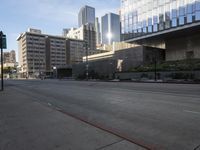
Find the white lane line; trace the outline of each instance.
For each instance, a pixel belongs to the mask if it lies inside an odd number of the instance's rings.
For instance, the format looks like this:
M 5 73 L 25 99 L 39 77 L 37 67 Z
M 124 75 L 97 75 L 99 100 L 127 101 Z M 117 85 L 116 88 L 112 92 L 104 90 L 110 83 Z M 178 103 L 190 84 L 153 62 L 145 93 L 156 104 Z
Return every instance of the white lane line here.
M 199 114 L 200 116 L 200 112 L 194 111 L 184 110 L 184 112 L 196 114 Z
M 50 103 L 46 103 L 50 106 L 52 106 L 52 104 Z

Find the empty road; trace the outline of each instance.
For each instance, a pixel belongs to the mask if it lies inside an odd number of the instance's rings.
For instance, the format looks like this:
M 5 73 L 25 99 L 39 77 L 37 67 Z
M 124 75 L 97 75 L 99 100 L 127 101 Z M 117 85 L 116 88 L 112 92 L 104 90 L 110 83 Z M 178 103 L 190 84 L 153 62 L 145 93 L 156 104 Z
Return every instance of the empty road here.
M 95 125 L 114 134 L 121 136 L 139 144 L 144 145 L 150 149 L 165 150 L 199 150 L 200 140 L 200 85 L 174 84 L 137 83 L 102 82 L 61 81 L 53 80 L 8 80 L 5 84 L 5 89 L 7 89 L 19 92 L 29 96 L 39 103 L 46 104 L 50 107 L 55 108 L 60 111 L 67 114 L 83 120 L 95 126 Z

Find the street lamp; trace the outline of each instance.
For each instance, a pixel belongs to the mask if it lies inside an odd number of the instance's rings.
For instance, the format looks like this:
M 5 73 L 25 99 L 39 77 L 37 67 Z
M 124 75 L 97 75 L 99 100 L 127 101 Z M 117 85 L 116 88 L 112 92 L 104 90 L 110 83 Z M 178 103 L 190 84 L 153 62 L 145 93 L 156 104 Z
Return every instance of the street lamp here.
M 53 70 L 54 78 L 57 78 L 57 67 L 55 66 L 54 65 Z

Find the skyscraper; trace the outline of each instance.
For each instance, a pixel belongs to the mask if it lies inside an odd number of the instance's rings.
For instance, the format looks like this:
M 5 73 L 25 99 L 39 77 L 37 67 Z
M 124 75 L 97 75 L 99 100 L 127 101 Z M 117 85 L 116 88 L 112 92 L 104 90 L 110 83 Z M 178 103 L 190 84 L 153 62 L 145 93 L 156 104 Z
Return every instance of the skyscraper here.
M 81 8 L 78 15 L 78 26 L 81 27 L 83 25 L 89 24 L 93 24 L 94 26 L 95 22 L 95 8 L 89 6 L 85 6 Z
M 101 21 L 102 33 L 102 44 L 112 44 L 114 42 L 120 42 L 120 19 L 119 15 L 113 13 L 109 13 L 103 16 Z
M 100 25 L 99 20 L 97 17 L 95 20 L 95 24 L 96 38 L 96 43 L 97 45 L 101 43 L 101 38 L 100 29 Z

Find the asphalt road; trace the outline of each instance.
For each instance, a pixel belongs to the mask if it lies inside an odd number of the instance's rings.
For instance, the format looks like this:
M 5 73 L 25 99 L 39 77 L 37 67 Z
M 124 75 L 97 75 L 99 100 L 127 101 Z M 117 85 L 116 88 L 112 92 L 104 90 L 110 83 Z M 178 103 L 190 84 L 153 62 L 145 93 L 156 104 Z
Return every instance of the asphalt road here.
M 33 98 L 38 102 L 48 104 L 49 106 L 58 108 L 64 112 L 84 119 L 92 124 L 98 125 L 105 129 L 109 130 L 141 144 L 147 145 L 150 149 L 165 150 L 199 150 L 200 140 L 200 85 L 174 84 L 137 83 L 126 83 L 92 82 L 65 81 L 49 80 L 10 80 L 5 83 L 9 88 L 25 94 Z

